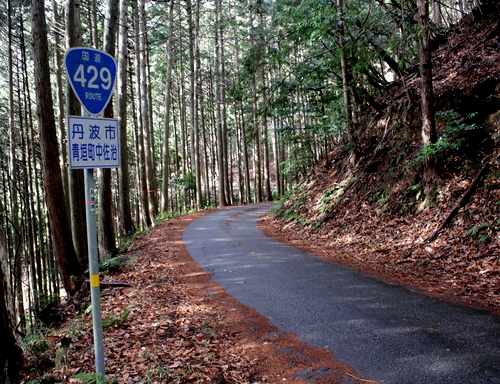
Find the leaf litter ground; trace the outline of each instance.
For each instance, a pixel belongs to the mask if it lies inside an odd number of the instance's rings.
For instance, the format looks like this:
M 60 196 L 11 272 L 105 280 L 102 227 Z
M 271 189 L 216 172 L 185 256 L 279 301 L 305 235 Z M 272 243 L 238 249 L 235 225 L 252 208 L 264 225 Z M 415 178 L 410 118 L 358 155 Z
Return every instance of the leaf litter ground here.
M 101 281 L 130 283 L 133 287 L 115 287 L 102 289 L 102 305 L 104 333 L 106 380 L 121 383 L 310 383 L 365 383 L 371 381 L 360 378 L 352 368 L 336 361 L 330 351 L 306 345 L 294 334 L 284 332 L 271 325 L 267 319 L 252 309 L 243 305 L 227 294 L 191 258 L 182 243 L 182 232 L 187 225 L 205 213 L 198 213 L 173 218 L 156 226 L 145 236 L 135 241 L 128 253 L 129 265 L 114 273 L 109 273 L 101 277 Z M 58 329 L 48 333 L 46 339 L 51 344 L 45 353 L 47 358 L 44 366 L 44 382 L 83 383 L 89 374 L 95 371 L 91 314 L 81 309 L 80 304 L 88 300 L 88 289 L 84 288 L 78 297 L 68 300 L 66 311 L 70 318 Z M 24 372 L 23 384 L 43 373 L 33 365 Z

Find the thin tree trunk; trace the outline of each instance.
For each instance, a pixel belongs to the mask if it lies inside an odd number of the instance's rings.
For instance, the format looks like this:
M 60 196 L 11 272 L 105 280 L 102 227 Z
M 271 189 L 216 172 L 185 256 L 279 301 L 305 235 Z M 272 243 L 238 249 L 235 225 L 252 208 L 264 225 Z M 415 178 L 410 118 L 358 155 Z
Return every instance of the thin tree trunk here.
M 250 204 L 252 202 L 251 195 L 250 171 L 249 161 L 248 146 L 246 135 L 246 122 L 244 116 L 243 107 L 240 101 L 239 111 L 241 115 L 242 127 L 241 126 L 242 131 L 241 135 L 242 137 L 242 143 L 244 167 L 245 181 L 245 195 L 246 195 L 245 199 L 246 203 Z
M 144 145 L 145 163 L 146 165 L 149 209 L 153 220 L 158 214 L 157 191 L 153 153 L 154 145 L 154 141 L 151 134 L 150 127 L 149 104 L 151 101 L 148 96 L 148 78 L 146 69 L 147 63 L 147 38 L 146 23 L 145 0 L 139 0 L 139 14 L 138 18 L 139 26 L 139 50 L 137 53 L 139 57 L 140 82 L 139 83 L 140 97 L 139 102 L 140 102 Z
M 99 49 L 98 33 L 97 20 L 97 7 L 96 0 L 91 0 L 91 2 L 89 10 L 90 15 L 89 16 L 90 28 L 91 44 L 95 49 Z
M 100 260 L 114 256 L 117 252 L 113 215 L 112 177 L 110 168 L 98 169 L 98 224 L 98 240 L 99 254 Z M 104 30 L 104 51 L 112 56 L 115 56 L 115 51 L 118 15 L 118 0 L 108 0 L 106 14 Z M 104 111 L 104 118 L 113 118 L 113 103 L 110 101 Z
M 235 106 L 235 113 L 239 115 L 240 127 L 240 140 L 239 144 L 242 152 L 243 170 L 242 172 L 244 181 L 243 183 L 244 187 L 242 191 L 240 191 L 241 197 L 242 195 L 241 201 L 247 204 L 251 203 L 250 171 L 249 168 L 248 155 L 248 151 L 246 139 L 246 122 L 243 108 L 243 104 L 240 99 Z M 235 62 L 236 68 L 240 68 L 240 54 L 239 49 L 238 34 L 235 32 L 234 37 L 236 49 Z
M 169 144 L 170 128 L 170 120 L 172 97 L 172 79 L 173 57 L 173 37 L 174 15 L 174 2 L 171 0 L 169 8 L 169 23 L 168 32 L 167 51 L 166 55 L 167 63 L 165 106 L 164 132 L 163 143 L 163 156 L 162 179 L 161 208 L 160 207 L 161 212 L 167 212 L 169 209 L 169 190 L 170 168 L 170 148 Z
M 270 175 L 270 165 L 269 142 L 268 126 L 267 117 L 267 104 L 266 79 L 265 74 L 263 69 L 261 70 L 262 94 L 262 104 L 261 121 L 263 134 L 264 154 L 264 186 L 266 197 L 266 201 L 273 201 L 271 186 Z
M 85 200 L 85 190 L 83 170 L 79 169 L 72 170 L 68 168 L 69 176 L 69 186 L 70 194 L 69 198 L 70 204 L 70 212 L 71 230 L 73 242 L 79 262 L 82 267 L 88 265 L 88 251 L 86 221 Z M 82 42 L 80 16 L 80 2 L 73 0 L 68 0 L 66 8 L 66 34 L 67 42 L 66 46 L 69 48 L 81 46 Z M 81 114 L 81 105 L 68 82 L 67 87 L 67 115 L 72 115 L 77 116 Z
M 137 111 L 138 111 L 135 100 L 136 100 L 134 89 L 135 87 L 132 76 L 132 63 L 130 63 L 130 67 L 128 71 L 130 88 L 131 104 L 133 127 L 132 131 L 133 133 L 133 138 L 135 158 L 133 159 L 135 167 L 136 186 L 135 193 L 137 197 L 135 207 L 135 214 L 137 226 L 144 228 L 146 227 L 145 218 L 146 212 L 149 212 L 142 199 L 143 193 L 143 182 L 145 184 L 144 173 L 140 171 L 141 166 L 140 153 L 139 132 Z
M 42 243 L 41 239 L 39 246 L 36 246 L 37 241 L 41 238 L 41 225 L 39 222 L 41 215 L 36 215 L 36 207 L 35 202 L 38 193 L 34 191 L 37 189 L 37 158 L 35 154 L 32 116 L 31 112 L 31 108 L 24 108 L 24 111 L 20 111 L 20 116 L 27 124 L 21 123 L 21 127 L 26 126 L 27 132 L 21 136 L 26 139 L 23 145 L 25 149 L 22 153 L 26 155 L 26 168 L 25 172 L 26 178 L 25 186 L 26 196 L 28 196 L 27 208 L 29 220 L 29 226 L 28 230 L 29 236 L 29 252 L 32 257 L 33 263 L 33 270 L 36 271 L 36 279 L 37 286 L 33 286 L 33 290 L 38 291 L 38 295 L 35 298 L 35 310 L 38 310 L 38 298 L 43 294 L 47 295 L 46 284 L 44 287 L 44 276 L 46 274 L 42 266 L 41 253 Z M 26 46 L 24 38 L 24 26 L 22 18 L 21 20 L 21 46 L 22 58 L 21 62 L 22 68 L 22 76 L 24 106 L 31 105 L 30 87 L 28 79 Z
M 281 173 L 281 165 L 282 161 L 281 150 L 282 146 L 280 142 L 279 134 L 280 126 L 281 119 L 274 117 L 273 122 L 274 129 L 273 140 L 273 146 L 275 166 L 275 175 L 277 191 L 277 194 L 280 198 L 284 193 L 283 176 Z
M 64 118 L 65 116 L 64 101 L 63 70 L 63 60 L 60 48 L 61 44 L 61 38 L 58 27 L 61 25 L 61 19 L 58 10 L 58 6 L 56 0 L 52 0 L 53 16 L 53 20 L 54 26 L 53 30 L 54 40 L 54 67 L 56 75 L 57 98 L 56 98 L 58 114 L 57 115 L 58 139 L 61 150 L 61 173 L 63 177 L 64 196 L 66 201 L 67 206 L 69 206 L 69 175 L 66 169 L 67 157 L 67 147 L 65 143 L 65 129 Z
M 120 231 L 123 236 L 130 236 L 135 232 L 135 228 L 131 213 L 130 198 L 130 186 L 129 163 L 127 133 L 127 78 L 128 50 L 127 46 L 128 38 L 127 34 L 128 28 L 127 20 L 128 8 L 128 0 L 121 0 L 120 5 L 119 28 L 118 47 L 119 51 L 118 56 L 116 110 L 116 114 L 119 121 L 120 129 L 120 147 L 121 165 L 118 171 L 118 185 L 119 191 L 118 198 L 118 202 L 120 221 Z
M 195 59 L 194 53 L 195 49 L 195 41 L 193 21 L 193 9 L 191 0 L 186 0 L 188 27 L 189 76 L 189 84 L 190 88 L 189 93 L 190 119 L 191 149 L 191 156 L 192 166 L 194 169 L 196 184 L 195 204 L 196 210 L 201 210 L 201 180 L 199 154 L 199 149 L 198 145 L 199 141 L 199 136 L 197 124 L 196 97 L 196 82 Z
M 254 168 L 255 188 L 255 201 L 258 203 L 262 202 L 262 176 L 261 153 L 261 142 L 259 126 L 257 115 L 258 111 L 257 101 L 256 80 L 255 75 L 253 75 L 252 86 L 253 113 L 254 133 L 254 160 L 255 164 Z
M 223 28 L 222 11 L 219 14 L 219 22 L 220 26 L 219 30 L 220 34 L 219 39 L 219 48 L 220 52 L 219 56 L 220 60 L 220 85 L 222 113 L 222 128 L 223 140 L 222 144 L 224 165 L 223 165 L 226 200 L 227 205 L 231 205 L 233 200 L 232 191 L 232 184 L 230 184 L 230 173 L 232 173 L 232 168 L 230 162 L 230 152 L 228 148 L 227 119 L 226 94 L 226 79 L 225 62 L 224 39 L 224 32 Z M 221 9 L 223 4 L 220 5 L 219 9 Z M 223 0 L 219 0 L 220 4 Z
M 432 77 L 432 64 L 430 42 L 429 17 L 428 0 L 418 0 L 418 21 L 420 33 L 419 34 L 419 52 L 421 80 L 421 103 L 422 125 L 422 145 L 426 145 L 435 143 L 437 138 L 435 123 L 434 99 Z M 424 181 L 425 185 L 424 190 L 426 196 L 430 196 L 435 188 L 436 171 L 435 170 L 435 160 L 430 155 L 425 159 L 424 170 Z
M 196 199 L 199 205 L 198 208 L 201 209 L 203 204 L 202 176 L 200 142 L 200 122 L 199 118 L 201 103 L 201 80 L 199 74 L 200 69 L 201 71 L 200 46 L 199 35 L 200 31 L 200 27 L 199 23 L 200 19 L 200 1 L 196 1 L 195 23 L 194 28 L 194 54 L 195 58 L 194 62 L 195 66 L 195 95 L 194 99 L 195 103 L 194 113 L 195 121 L 194 125 L 195 129 L 195 140 L 194 147 L 195 145 L 196 183 Z
M 14 287 L 16 302 L 17 315 L 19 316 L 23 331 L 25 327 L 24 305 L 22 287 L 22 275 L 21 234 L 19 215 L 18 169 L 16 151 L 18 145 L 16 132 L 19 130 L 15 125 L 15 109 L 14 102 L 15 98 L 14 91 L 14 72 L 12 37 L 12 5 L 10 0 L 8 2 L 8 66 L 9 110 L 9 172 L 11 184 L 10 189 L 11 216 L 10 220 L 13 230 L 12 234 L 14 254 L 14 263 L 15 279 Z
M 142 117 L 143 109 L 141 105 L 145 102 L 141 98 L 141 85 L 142 81 L 141 77 L 142 73 L 140 66 L 141 66 L 140 55 L 140 17 L 137 3 L 133 0 L 133 4 L 135 43 L 135 63 L 136 85 L 135 83 L 136 94 L 138 98 L 136 105 L 136 109 L 138 129 L 138 138 L 139 151 L 137 155 L 139 160 L 138 165 L 138 169 L 140 180 L 140 195 L 143 226 L 150 227 L 152 223 L 149 199 L 147 169 L 147 162 L 144 133 L 146 129 L 144 126 L 144 120 Z
M 346 116 L 346 127 L 350 149 L 351 155 L 351 164 L 353 164 L 357 161 L 356 156 L 356 141 L 354 133 L 352 118 L 352 111 L 350 99 L 350 88 L 348 68 L 346 48 L 344 42 L 345 31 L 344 24 L 344 0 L 337 0 L 338 8 L 338 14 L 340 27 L 339 30 L 339 43 L 341 51 L 341 63 L 343 87 L 344 108 L 344 112 Z
M 203 167 L 205 182 L 204 181 L 205 206 L 210 206 L 210 196 L 208 170 L 208 161 L 206 149 L 205 116 L 204 112 L 202 83 L 201 76 L 197 75 L 196 86 L 196 96 L 197 106 L 196 111 L 197 119 L 197 144 L 198 148 L 197 150 L 198 154 L 197 165 L 199 171 L 197 175 L 201 180 L 197 181 L 197 186 L 199 183 L 199 192 L 198 199 L 202 199 L 203 195 L 201 175 L 202 177 L 201 152 L 200 143 L 203 142 L 204 162 Z M 201 70 L 200 35 L 200 1 L 196 1 L 195 44 L 195 53 L 196 73 Z M 200 122 L 201 124 L 201 128 L 202 134 L 200 139 Z M 201 116 L 201 120 L 200 120 L 199 116 Z
M 218 186 L 219 206 L 223 207 L 228 205 L 228 202 L 226 198 L 226 181 L 224 177 L 228 173 L 224 171 L 225 160 L 224 162 L 224 142 L 226 138 L 224 135 L 222 119 L 222 95 L 221 84 L 220 63 L 222 59 L 221 57 L 220 40 L 221 0 L 215 0 L 215 26 L 214 69 L 215 96 L 216 110 L 217 150 L 218 148 Z

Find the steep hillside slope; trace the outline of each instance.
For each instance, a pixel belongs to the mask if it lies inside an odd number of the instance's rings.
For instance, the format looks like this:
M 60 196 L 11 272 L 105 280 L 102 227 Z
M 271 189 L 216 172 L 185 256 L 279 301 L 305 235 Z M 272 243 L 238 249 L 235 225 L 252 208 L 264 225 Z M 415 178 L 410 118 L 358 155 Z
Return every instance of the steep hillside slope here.
M 433 54 L 438 129 L 440 140 L 434 151 L 439 161 L 440 184 L 429 205 L 424 204 L 421 181 L 422 161 L 420 142 L 420 110 L 417 102 L 411 102 L 419 99 L 419 80 L 417 72 L 407 74 L 404 82 L 407 88 L 397 84 L 378 100 L 385 107 L 384 114 L 369 117 L 359 139 L 360 162 L 353 167 L 348 163 L 345 149 L 339 148 L 313 170 L 287 199 L 278 204 L 272 224 L 274 234 L 307 248 L 324 257 L 378 276 L 465 304 L 486 308 L 500 315 L 500 6 L 496 0 L 487 4 L 435 39 L 440 45 Z

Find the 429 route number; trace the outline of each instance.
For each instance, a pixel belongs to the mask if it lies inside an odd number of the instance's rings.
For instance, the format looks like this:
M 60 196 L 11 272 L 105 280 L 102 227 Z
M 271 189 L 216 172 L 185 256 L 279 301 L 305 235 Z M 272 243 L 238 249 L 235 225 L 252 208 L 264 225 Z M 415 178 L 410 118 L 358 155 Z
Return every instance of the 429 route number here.
M 81 83 L 80 84 L 82 88 L 99 89 L 100 86 L 105 90 L 109 90 L 113 84 L 113 80 L 111 72 L 107 67 L 103 67 L 98 70 L 97 66 L 91 65 L 87 66 L 86 71 L 84 64 L 80 64 L 74 74 L 73 78 L 73 82 Z M 98 79 L 101 82 L 99 87 Z M 88 76 L 91 78 L 87 80 Z

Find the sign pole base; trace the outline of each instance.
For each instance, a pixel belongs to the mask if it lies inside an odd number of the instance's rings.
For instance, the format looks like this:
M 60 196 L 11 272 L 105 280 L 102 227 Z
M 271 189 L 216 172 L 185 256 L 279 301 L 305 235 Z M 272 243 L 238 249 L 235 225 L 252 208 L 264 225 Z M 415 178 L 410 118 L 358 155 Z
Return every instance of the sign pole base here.
M 91 295 L 92 316 L 95 354 L 95 360 L 97 383 L 105 383 L 105 374 L 104 353 L 102 324 L 101 303 L 99 275 L 99 268 L 97 242 L 97 237 L 95 207 L 93 169 L 85 169 L 84 174 L 86 209 L 87 239 L 88 241 L 89 267 L 89 276 Z

